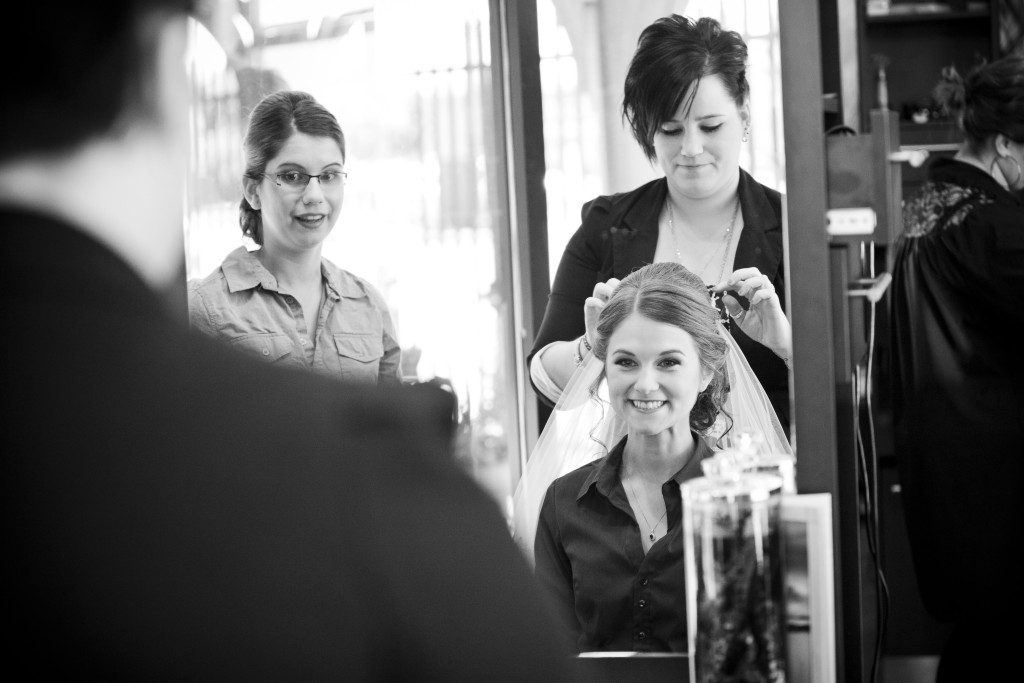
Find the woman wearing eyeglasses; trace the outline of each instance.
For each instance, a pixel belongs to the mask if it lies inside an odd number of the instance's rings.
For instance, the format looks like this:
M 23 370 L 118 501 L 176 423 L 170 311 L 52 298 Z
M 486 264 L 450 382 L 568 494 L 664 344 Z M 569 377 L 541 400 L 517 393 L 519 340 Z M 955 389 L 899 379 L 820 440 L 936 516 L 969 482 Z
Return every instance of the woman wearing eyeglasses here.
M 308 93 L 283 90 L 265 97 L 252 111 L 243 145 L 246 165 L 240 209 L 241 233 L 260 247 L 253 251 L 238 246 L 207 278 L 189 281 L 189 313 L 192 327 L 273 362 L 295 365 L 350 381 L 389 384 L 399 384 L 401 352 L 387 305 L 375 286 L 321 257 L 323 242 L 334 227 L 344 200 L 345 137 L 335 117 Z

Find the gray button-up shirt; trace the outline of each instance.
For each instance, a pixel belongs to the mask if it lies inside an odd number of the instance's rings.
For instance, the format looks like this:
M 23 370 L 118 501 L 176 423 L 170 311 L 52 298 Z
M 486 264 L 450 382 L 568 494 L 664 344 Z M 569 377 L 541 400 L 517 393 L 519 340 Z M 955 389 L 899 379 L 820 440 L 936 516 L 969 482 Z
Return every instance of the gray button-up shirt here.
M 297 366 L 350 381 L 396 384 L 401 381 L 401 352 L 387 305 L 378 290 L 366 281 L 324 259 L 321 263 L 324 293 L 315 332 L 307 330 L 302 309 L 297 299 L 279 285 L 276 277 L 262 266 L 259 260 L 243 246 L 230 253 L 218 269 L 205 278 L 188 281 L 189 323 L 196 329 L 269 361 Z

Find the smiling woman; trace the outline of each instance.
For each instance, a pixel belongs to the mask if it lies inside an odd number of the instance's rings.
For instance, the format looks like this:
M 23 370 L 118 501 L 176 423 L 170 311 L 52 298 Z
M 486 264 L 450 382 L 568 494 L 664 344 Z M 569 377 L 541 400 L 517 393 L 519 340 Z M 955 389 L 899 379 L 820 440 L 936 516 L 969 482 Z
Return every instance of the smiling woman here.
M 533 546 L 538 579 L 559 611 L 580 652 L 621 650 L 683 652 L 687 651 L 680 495 L 679 484 L 702 474 L 701 461 L 727 442 L 726 435 L 747 431 L 753 422 L 768 426 L 775 414 L 761 391 L 760 409 L 747 401 L 734 402 L 735 394 L 748 391 L 742 377 L 757 385 L 721 322 L 702 279 L 677 263 L 650 264 L 632 273 L 616 287 L 599 313 L 592 358 L 577 369 L 566 395 L 594 392 L 602 377 L 607 380 L 607 405 L 615 416 L 609 431 L 589 420 L 595 414 L 582 409 L 568 418 L 587 422 L 579 430 L 560 433 L 565 417 L 559 409 L 547 425 L 526 477 L 536 485 L 533 492 L 517 490 L 519 511 L 533 510 L 542 495 L 535 539 L 526 514 L 516 520 L 520 544 Z M 553 462 L 561 464 L 566 451 L 582 448 L 564 435 L 605 450 L 605 455 L 545 482 L 533 476 Z M 777 422 L 756 432 L 776 435 L 779 452 L 790 452 Z M 575 396 L 558 407 L 578 403 Z
M 208 277 L 189 281 L 189 309 L 192 326 L 240 349 L 253 352 L 267 360 L 302 367 L 352 381 L 387 384 L 400 382 L 400 350 L 386 303 L 373 285 L 321 257 L 324 242 L 334 227 L 343 204 L 345 183 L 345 138 L 335 117 L 306 92 L 282 91 L 266 97 L 253 109 L 244 143 L 246 163 L 239 214 L 242 233 L 260 248 L 252 251 L 240 245 Z

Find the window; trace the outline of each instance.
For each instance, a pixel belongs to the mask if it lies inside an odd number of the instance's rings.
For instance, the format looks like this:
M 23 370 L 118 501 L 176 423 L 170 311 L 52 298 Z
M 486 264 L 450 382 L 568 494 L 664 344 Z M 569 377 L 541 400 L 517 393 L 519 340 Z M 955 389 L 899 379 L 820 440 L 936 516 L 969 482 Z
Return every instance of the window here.
M 348 182 L 341 215 L 323 250 L 323 257 L 373 283 L 384 295 L 395 320 L 406 379 L 444 383 L 459 400 L 458 458 L 506 510 L 520 449 L 514 334 L 508 215 L 501 199 L 507 172 L 498 149 L 492 75 L 489 0 L 449 0 L 439 3 L 405 0 L 324 1 L 304 0 L 207 0 L 193 32 L 191 66 L 194 91 L 192 164 L 187 193 L 186 260 L 188 278 L 207 276 L 242 239 L 237 217 L 241 179 L 241 144 L 247 114 L 262 96 L 279 89 L 307 90 L 338 117 L 346 137 Z

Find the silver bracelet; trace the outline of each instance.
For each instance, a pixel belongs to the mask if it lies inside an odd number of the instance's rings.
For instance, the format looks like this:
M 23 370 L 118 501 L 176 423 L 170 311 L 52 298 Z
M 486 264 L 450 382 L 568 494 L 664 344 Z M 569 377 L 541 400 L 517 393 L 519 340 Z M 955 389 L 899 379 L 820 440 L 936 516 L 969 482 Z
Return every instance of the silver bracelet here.
M 581 343 L 586 346 L 587 352 L 588 354 L 591 349 L 586 340 L 586 336 L 584 335 L 578 339 L 575 346 L 574 359 L 576 367 L 582 366 L 584 359 L 584 353 L 581 349 Z

